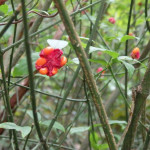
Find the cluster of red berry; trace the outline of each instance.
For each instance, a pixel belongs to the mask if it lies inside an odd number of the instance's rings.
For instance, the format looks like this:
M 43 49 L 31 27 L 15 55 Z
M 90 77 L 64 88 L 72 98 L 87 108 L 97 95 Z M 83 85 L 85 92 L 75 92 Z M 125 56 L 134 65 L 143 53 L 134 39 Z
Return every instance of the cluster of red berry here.
M 52 76 L 54 75 L 59 71 L 57 70 L 64 66 L 67 62 L 67 58 L 64 56 L 62 56 L 63 52 L 63 51 L 59 49 L 55 49 L 51 47 L 47 47 L 43 49 L 40 53 L 40 58 L 37 59 L 35 66 L 37 70 L 38 70 L 40 74 L 46 75 L 51 77 Z

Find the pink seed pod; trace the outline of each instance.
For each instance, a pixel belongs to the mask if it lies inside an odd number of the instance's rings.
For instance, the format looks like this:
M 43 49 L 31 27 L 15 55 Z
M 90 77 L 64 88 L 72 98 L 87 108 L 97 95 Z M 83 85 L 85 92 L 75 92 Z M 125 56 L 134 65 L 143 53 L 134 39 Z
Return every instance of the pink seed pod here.
M 96 73 L 98 73 L 102 71 L 103 69 L 104 68 L 100 67 L 96 70 Z M 104 71 L 101 73 L 104 74 L 106 72 Z
M 102 55 L 102 52 L 98 51 L 100 52 L 96 53 L 100 56 Z
M 140 57 L 140 51 L 138 47 L 137 47 L 133 49 L 131 53 L 131 57 L 134 59 L 137 59 L 137 61 Z
M 111 16 L 108 20 L 111 24 L 115 24 L 116 20 L 112 17 Z
M 64 61 L 64 56 L 62 56 L 63 52 L 61 49 L 56 49 L 49 47 L 47 47 L 43 49 L 40 53 L 40 58 L 38 59 L 37 60 L 35 64 L 36 69 L 40 72 L 38 73 L 44 74 L 51 77 L 52 76 L 56 74 L 58 70 L 59 69 L 65 65 L 67 61 L 67 60 L 66 56 Z

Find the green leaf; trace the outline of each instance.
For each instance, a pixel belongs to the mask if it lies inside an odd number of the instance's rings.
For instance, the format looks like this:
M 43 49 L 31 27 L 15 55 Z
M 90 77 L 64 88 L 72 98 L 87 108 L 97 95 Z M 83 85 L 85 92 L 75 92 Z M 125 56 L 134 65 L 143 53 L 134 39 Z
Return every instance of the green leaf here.
M 22 127 L 17 125 L 14 123 L 8 122 L 4 122 L 6 123 L 1 123 L 0 126 L 0 128 L 9 129 L 15 129 L 16 131 L 20 131 L 22 135 L 23 138 L 29 134 L 31 130 L 31 127 L 27 126 Z
M 112 57 L 113 58 L 117 58 L 119 55 L 117 52 L 108 50 L 105 50 L 104 53 L 106 53 Z
M 135 69 L 132 64 L 130 64 L 124 61 L 121 61 L 124 65 L 128 71 L 130 77 L 132 77 L 133 74 Z
M 88 126 L 84 126 L 82 127 L 77 127 L 71 128 L 70 133 L 71 134 L 83 132 L 87 131 L 91 128 Z
M 102 52 L 107 54 L 111 56 L 112 58 L 116 58 L 120 55 L 116 52 L 111 50 L 108 50 L 103 48 L 99 48 L 91 46 L 90 47 L 89 53 L 91 53 L 97 51 L 102 51 Z
M 109 120 L 109 123 L 110 125 L 115 124 L 120 124 L 118 125 L 123 124 L 127 124 L 127 122 L 125 121 L 113 120 Z
M 27 114 L 33 119 L 34 119 L 32 110 L 27 110 Z M 41 119 L 41 115 L 38 111 L 37 113 L 39 122 Z
M 90 62 L 99 63 L 103 65 L 107 65 L 107 62 L 105 60 L 99 59 L 89 59 Z
M 28 73 L 28 68 L 26 58 L 25 57 L 21 59 L 20 59 L 18 63 L 14 68 L 13 73 L 12 73 L 14 77 L 17 76 L 21 76 L 29 74 Z M 35 63 L 36 61 L 39 57 L 39 53 L 32 53 L 32 65 L 34 69 L 32 70 L 35 70 Z
M 68 42 L 63 40 L 60 40 L 48 39 L 47 42 L 51 47 L 55 48 L 62 49 L 68 45 Z
M 126 56 L 120 56 L 119 55 L 118 60 L 123 61 L 121 60 L 128 61 L 133 61 L 137 62 L 137 60 L 135 59 L 130 58 L 132 57 Z
M 101 150 L 105 150 L 109 148 L 108 144 L 106 143 L 104 144 L 99 145 L 99 149 Z
M 124 60 L 122 61 L 128 61 L 132 63 L 140 63 L 144 68 L 148 68 L 147 67 L 144 63 L 142 63 L 139 61 L 135 59 L 130 58 L 132 57 L 126 56 L 119 56 L 118 59 L 120 61 Z
M 127 122 L 126 121 L 114 120 L 109 120 L 109 124 L 111 125 L 116 124 L 120 125 L 123 124 L 127 124 Z M 102 124 L 94 124 L 94 127 L 102 127 Z
M 98 142 L 100 139 L 97 133 L 95 132 L 91 132 L 90 135 L 90 139 L 91 145 L 94 150 L 99 150 L 99 147 Z
M 135 39 L 135 37 L 134 36 L 126 35 L 121 38 L 121 42 L 125 42 L 130 39 Z
M 9 13 L 8 12 L 8 5 L 5 4 L 0 6 L 0 11 L 4 13 L 5 14 Z
M 56 121 L 53 126 L 53 128 L 58 129 L 64 132 L 65 132 L 65 129 L 63 125 Z M 40 122 L 41 125 L 44 125 L 48 127 L 50 125 L 51 121 L 52 120 L 48 120 Z
M 105 51 L 107 49 L 101 48 L 90 46 L 89 50 L 89 54 L 90 53 L 97 51 Z

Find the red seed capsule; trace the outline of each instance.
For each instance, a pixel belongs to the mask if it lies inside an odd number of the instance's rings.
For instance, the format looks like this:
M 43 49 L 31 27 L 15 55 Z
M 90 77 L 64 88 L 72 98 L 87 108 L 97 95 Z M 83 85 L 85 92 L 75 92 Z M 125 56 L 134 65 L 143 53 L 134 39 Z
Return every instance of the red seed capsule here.
M 63 66 L 67 63 L 67 59 L 64 55 L 63 57 L 62 55 L 60 65 Z
M 44 55 L 48 55 L 52 53 L 51 52 L 55 49 L 51 47 L 47 47 L 43 49 L 43 50 Z
M 41 68 L 39 71 L 40 74 L 45 75 L 48 73 L 48 69 L 46 68 Z
M 58 69 L 57 68 L 53 68 L 52 73 L 54 76 L 58 71 Z
M 47 60 L 44 58 L 41 57 L 37 59 L 36 64 L 36 65 L 41 66 L 45 64 Z
M 137 47 L 133 49 L 131 53 L 131 57 L 134 59 L 139 59 L 140 57 L 140 49 Z

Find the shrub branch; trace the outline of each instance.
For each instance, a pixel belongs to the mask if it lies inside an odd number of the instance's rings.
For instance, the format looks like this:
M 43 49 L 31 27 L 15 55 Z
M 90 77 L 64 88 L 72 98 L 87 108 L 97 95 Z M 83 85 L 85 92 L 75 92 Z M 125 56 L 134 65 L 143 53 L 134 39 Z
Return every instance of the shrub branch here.
M 60 0 L 54 0 L 54 2 L 59 12 L 61 18 L 63 22 L 67 32 L 70 38 L 71 43 L 80 61 L 81 66 L 84 72 L 89 89 L 91 93 L 92 97 L 93 100 L 99 116 L 107 139 L 109 146 L 110 150 L 117 150 L 115 140 L 110 126 L 108 122 L 107 114 L 106 113 L 104 107 L 102 103 L 102 99 L 101 98 L 93 76 L 92 71 L 85 52 L 81 44 L 81 42 L 75 30 L 73 23 L 70 18 L 68 13 L 62 1 Z M 101 4 L 105 3 L 105 0 L 103 0 Z

